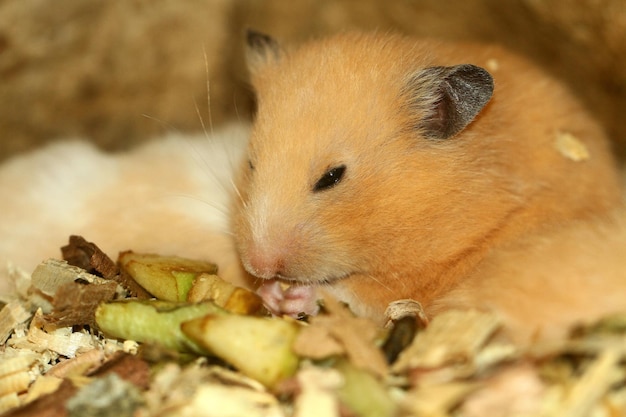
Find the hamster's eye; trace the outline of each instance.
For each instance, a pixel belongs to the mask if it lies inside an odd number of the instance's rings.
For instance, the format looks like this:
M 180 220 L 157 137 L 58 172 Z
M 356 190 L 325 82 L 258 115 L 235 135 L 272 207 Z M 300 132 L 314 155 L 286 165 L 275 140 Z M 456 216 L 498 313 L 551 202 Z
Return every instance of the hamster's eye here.
M 333 187 L 339 183 L 342 179 L 346 169 L 346 165 L 341 165 L 330 169 L 318 180 L 313 189 L 314 192 L 322 191 Z

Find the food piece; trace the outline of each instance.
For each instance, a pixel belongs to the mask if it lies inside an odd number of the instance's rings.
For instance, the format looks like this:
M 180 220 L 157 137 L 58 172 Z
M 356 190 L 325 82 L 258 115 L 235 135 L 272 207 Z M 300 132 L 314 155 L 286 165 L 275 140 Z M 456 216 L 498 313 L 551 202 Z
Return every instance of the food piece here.
M 182 352 L 191 352 L 203 354 L 209 353 L 182 333 L 180 326 L 183 322 L 210 314 L 221 314 L 225 311 L 209 301 L 196 304 L 184 304 L 155 300 L 125 300 L 101 304 L 96 311 L 95 316 L 97 325 L 102 332 L 111 337 L 134 340 L 140 342 L 158 344 L 166 348 Z
M 255 314 L 263 310 L 263 304 L 261 298 L 253 292 L 246 289 L 235 286 L 216 275 L 217 269 L 216 264 L 177 257 L 125 252 L 120 255 L 119 261 L 122 267 L 122 276 L 127 273 L 142 287 L 157 298 L 163 300 L 197 302 L 209 300 L 229 311 L 242 314 Z
M 340 361 L 336 366 L 344 378 L 344 384 L 338 391 L 338 398 L 359 417 L 392 416 L 396 414 L 397 406 L 382 382 L 371 373 L 365 370 L 358 368 L 347 361 Z
M 129 251 L 121 253 L 118 260 L 121 267 L 129 273 L 136 282 L 158 299 L 170 301 L 186 301 L 188 293 L 196 277 L 203 273 L 213 274 L 217 273 L 217 266 L 213 263 L 182 258 L 174 256 L 163 256 L 152 254 L 142 254 Z
M 268 387 L 272 387 L 281 380 L 294 374 L 298 367 L 299 359 L 292 349 L 293 344 L 300 326 L 295 322 L 286 320 L 228 314 L 230 315 L 212 315 L 192 320 L 182 324 L 182 331 L 199 345 L 237 368 L 244 374 L 259 381 Z
M 210 300 L 221 307 L 231 312 L 241 314 L 256 314 L 263 310 L 263 302 L 260 296 L 253 292 L 243 288 L 235 286 L 213 274 L 202 273 L 196 277 L 188 294 L 187 299 L 188 302 L 197 302 L 205 300 Z

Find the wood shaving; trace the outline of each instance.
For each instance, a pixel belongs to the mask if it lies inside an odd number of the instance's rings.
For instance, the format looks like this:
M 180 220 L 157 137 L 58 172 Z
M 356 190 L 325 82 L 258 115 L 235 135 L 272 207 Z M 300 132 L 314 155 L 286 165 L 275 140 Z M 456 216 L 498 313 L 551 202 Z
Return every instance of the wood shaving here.
M 5 305 L 0 311 L 0 343 L 4 343 L 16 327 L 30 319 L 31 313 L 25 309 L 23 305 L 17 301 L 12 301 Z
M 465 363 L 475 358 L 480 349 L 488 339 L 499 327 L 498 319 L 493 315 L 475 310 L 464 311 L 458 310 L 451 310 L 436 316 L 431 322 L 427 331 L 419 333 L 411 345 L 401 354 L 391 370 L 398 373 L 405 372 L 411 369 L 432 369 L 441 367 L 448 364 Z
M 316 359 L 320 359 L 335 355 L 346 354 L 355 365 L 367 369 L 380 376 L 386 375 L 388 370 L 387 364 L 381 351 L 373 344 L 380 334 L 380 329 L 370 321 L 365 319 L 356 317 L 346 308 L 333 299 L 327 298 L 324 303 L 325 309 L 331 314 L 315 316 L 310 319 L 310 325 L 300 332 L 294 345 L 295 352 L 302 356 Z
M 301 391 L 294 404 L 294 417 L 316 417 L 320 416 L 331 417 L 339 417 L 339 406 L 338 399 L 335 393 L 343 384 L 343 379 L 341 374 L 335 369 L 322 369 L 310 366 L 303 369 L 298 374 L 297 379 L 301 387 Z

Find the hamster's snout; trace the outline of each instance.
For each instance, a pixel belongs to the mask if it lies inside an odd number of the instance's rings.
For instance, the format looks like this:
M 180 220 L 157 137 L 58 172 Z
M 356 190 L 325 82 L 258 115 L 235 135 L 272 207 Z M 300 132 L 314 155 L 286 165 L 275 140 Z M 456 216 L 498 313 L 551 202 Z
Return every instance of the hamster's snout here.
M 250 274 L 264 280 L 256 291 L 263 300 L 265 307 L 274 315 L 288 315 L 296 318 L 303 314 L 308 315 L 315 315 L 318 310 L 316 286 L 298 279 L 298 272 L 292 251 L 288 238 L 287 243 L 282 245 L 259 244 L 255 242 L 249 243 L 241 257 L 245 268 Z
M 279 277 L 285 277 L 286 258 L 287 257 L 283 250 L 273 250 L 269 248 L 262 248 L 257 245 L 251 245 L 243 259 L 245 269 L 251 274 L 259 278 L 268 279 Z

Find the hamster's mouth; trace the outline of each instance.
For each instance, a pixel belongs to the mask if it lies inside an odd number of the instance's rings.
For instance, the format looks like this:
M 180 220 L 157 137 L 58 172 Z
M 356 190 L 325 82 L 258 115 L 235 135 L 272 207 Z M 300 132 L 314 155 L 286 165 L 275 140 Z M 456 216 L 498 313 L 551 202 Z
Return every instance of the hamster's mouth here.
M 266 281 L 257 289 L 257 293 L 262 299 L 265 307 L 272 315 L 279 316 L 287 315 L 296 318 L 306 315 L 316 315 L 319 310 L 317 291 L 317 285 L 313 284 L 308 285 L 296 280 L 287 281 L 276 279 L 271 279 Z
M 349 276 L 349 274 L 339 277 L 323 277 L 304 279 L 300 278 L 296 279 L 289 277 L 278 275 L 270 279 L 264 279 L 257 292 L 261 297 L 266 308 L 275 316 L 281 316 L 285 315 L 297 318 L 304 316 L 308 316 L 315 315 L 319 312 L 321 295 L 318 289 L 331 286 L 336 281 Z

